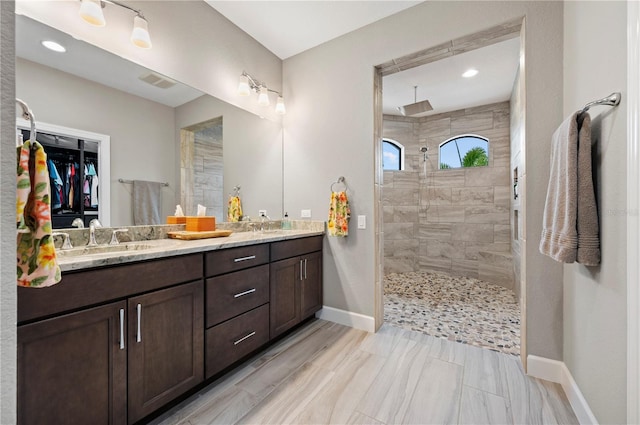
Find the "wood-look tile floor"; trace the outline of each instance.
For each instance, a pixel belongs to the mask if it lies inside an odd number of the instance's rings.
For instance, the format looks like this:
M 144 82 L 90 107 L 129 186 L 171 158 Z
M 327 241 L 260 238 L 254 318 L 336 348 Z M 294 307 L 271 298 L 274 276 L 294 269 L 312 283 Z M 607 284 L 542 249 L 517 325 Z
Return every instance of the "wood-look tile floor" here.
M 152 422 L 157 425 L 182 424 L 518 424 L 578 424 L 577 420 L 561 387 L 557 384 L 525 376 L 518 357 L 445 340 L 420 333 L 385 325 L 375 334 L 320 320 L 315 320 L 268 348 Z

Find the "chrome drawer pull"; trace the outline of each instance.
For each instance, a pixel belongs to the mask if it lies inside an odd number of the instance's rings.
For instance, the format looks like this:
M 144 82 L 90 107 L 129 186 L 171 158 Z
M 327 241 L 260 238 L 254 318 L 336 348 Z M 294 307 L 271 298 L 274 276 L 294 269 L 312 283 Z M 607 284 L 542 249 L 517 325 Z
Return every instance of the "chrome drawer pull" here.
M 137 333 L 136 340 L 139 344 L 142 341 L 141 336 L 141 304 L 137 304 L 137 308 L 136 306 L 137 312 Z
M 254 289 L 248 290 L 234 295 L 234 298 L 238 298 L 243 296 L 246 295 L 250 294 L 257 291 L 256 290 L 254 287 Z
M 307 260 L 305 257 L 304 262 L 304 278 L 306 281 L 307 277 Z
M 250 260 L 255 259 L 256 257 L 255 255 L 251 255 L 251 256 L 242 257 L 238 258 L 235 258 L 234 261 L 235 263 Z
M 303 260 L 300 260 L 300 265 L 299 269 L 300 275 L 300 281 L 304 280 L 303 279 Z
M 257 333 L 254 331 L 238 340 L 234 342 L 234 345 L 236 345 L 253 336 Z
M 119 311 L 120 317 L 120 349 L 123 350 L 125 349 L 124 328 L 124 323 L 125 313 L 124 309 L 120 309 Z

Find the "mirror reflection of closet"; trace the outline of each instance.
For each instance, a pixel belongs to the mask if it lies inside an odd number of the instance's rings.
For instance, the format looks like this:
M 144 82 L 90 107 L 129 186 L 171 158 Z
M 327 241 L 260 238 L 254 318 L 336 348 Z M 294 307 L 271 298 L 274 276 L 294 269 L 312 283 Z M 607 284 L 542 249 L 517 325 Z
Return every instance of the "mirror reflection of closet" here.
M 87 228 L 91 219 L 98 219 L 105 227 L 110 225 L 109 208 L 109 197 L 101 195 L 108 192 L 110 174 L 109 167 L 109 136 L 43 123 L 37 123 L 37 141 L 42 144 L 47 155 L 47 165 L 50 177 L 50 185 L 52 225 L 53 229 L 70 228 L 76 219 L 80 219 L 83 226 Z M 30 136 L 30 125 L 26 120 L 18 119 L 17 128 L 25 142 Z

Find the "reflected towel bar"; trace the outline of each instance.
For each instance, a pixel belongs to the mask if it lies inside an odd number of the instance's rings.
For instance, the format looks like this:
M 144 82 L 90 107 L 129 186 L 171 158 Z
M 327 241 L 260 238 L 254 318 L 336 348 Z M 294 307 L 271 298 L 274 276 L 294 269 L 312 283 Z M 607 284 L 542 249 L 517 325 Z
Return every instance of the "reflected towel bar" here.
M 128 180 L 120 178 L 117 180 L 121 183 L 128 184 L 133 184 L 133 180 Z M 163 186 L 168 187 L 169 185 L 168 181 L 163 183 L 161 183 Z
M 621 92 L 615 92 L 610 95 L 606 97 L 587 103 L 584 108 L 580 111 L 580 115 L 586 112 L 593 106 L 600 106 L 598 105 L 607 106 L 618 106 L 621 100 Z

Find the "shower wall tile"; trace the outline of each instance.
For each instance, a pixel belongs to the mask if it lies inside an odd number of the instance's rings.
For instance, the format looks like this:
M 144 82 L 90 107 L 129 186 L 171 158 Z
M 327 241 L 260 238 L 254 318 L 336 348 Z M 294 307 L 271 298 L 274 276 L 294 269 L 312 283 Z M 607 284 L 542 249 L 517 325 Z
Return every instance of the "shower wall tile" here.
M 430 187 L 426 188 L 424 187 L 420 189 L 420 200 L 421 206 L 432 205 L 451 205 L 452 201 L 452 189 L 448 187 Z
M 413 223 L 385 223 L 384 226 L 385 239 L 394 240 L 410 239 L 414 239 L 416 234 L 415 229 L 417 225 Z
M 507 224 L 495 224 L 494 227 L 494 242 L 501 242 L 505 243 L 510 244 L 511 238 L 511 226 Z
M 475 134 L 482 130 L 493 129 L 493 112 L 482 112 L 456 117 L 451 119 L 451 133 L 455 135 L 458 134 L 474 133 Z
M 465 212 L 464 214 L 466 223 L 481 223 L 504 224 L 509 224 L 510 215 L 508 207 L 496 205 L 486 207 L 482 206 L 476 207 L 465 207 Z
M 465 186 L 466 176 L 465 170 L 461 169 L 455 170 L 440 170 L 428 173 L 428 180 L 429 186 L 440 187 L 461 187 Z
M 429 209 L 427 213 L 426 221 L 429 223 L 463 223 L 465 220 L 465 213 L 464 209 L 458 206 L 436 205 L 432 205 Z
M 399 171 L 394 173 L 393 182 L 393 189 L 419 189 L 419 176 L 418 172 L 410 171 Z
M 384 274 L 395 273 L 403 273 L 412 272 L 416 270 L 416 260 L 413 258 L 391 257 L 384 257 Z
M 485 186 L 483 187 L 469 187 L 455 188 L 451 189 L 451 199 L 452 203 L 460 205 L 486 205 L 494 203 L 494 188 L 491 186 Z
M 383 205 L 402 206 L 406 206 L 417 205 L 418 201 L 418 189 L 406 189 L 384 188 L 382 196 L 383 196 Z
M 494 242 L 493 237 L 493 224 L 471 224 L 463 223 L 465 224 L 454 225 L 452 228 L 452 240 L 457 241 L 475 242 L 492 243 Z
M 396 172 L 392 171 L 384 171 L 383 174 L 383 188 L 392 187 L 394 182 L 394 177 Z
M 509 207 L 511 199 L 511 177 L 510 102 L 501 102 L 419 118 L 384 116 L 383 135 L 405 145 L 405 172 L 385 172 L 383 194 L 385 237 L 385 273 L 392 269 L 399 271 L 424 268 L 451 272 L 472 277 L 478 277 L 481 252 L 510 252 L 512 248 Z M 464 133 L 472 133 L 489 139 L 489 165 L 485 167 L 447 170 L 439 170 L 439 145 L 447 139 Z M 429 149 L 427 163 L 418 148 L 426 145 Z M 491 264 L 483 271 L 487 276 L 496 266 Z
M 419 226 L 419 238 L 427 240 L 428 239 L 434 239 L 444 241 L 450 241 L 452 238 L 452 224 L 447 223 L 439 224 L 431 223 L 427 223 L 421 222 Z

